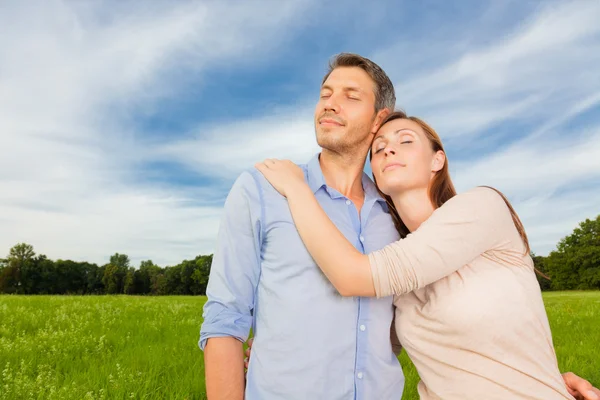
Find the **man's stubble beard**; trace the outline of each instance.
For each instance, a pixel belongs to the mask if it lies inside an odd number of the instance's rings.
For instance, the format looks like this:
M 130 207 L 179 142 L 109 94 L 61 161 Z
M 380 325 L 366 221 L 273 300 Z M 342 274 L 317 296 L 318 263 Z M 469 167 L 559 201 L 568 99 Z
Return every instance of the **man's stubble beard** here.
M 319 131 L 318 127 L 315 125 L 315 131 L 318 145 L 323 149 L 332 153 L 344 156 L 345 155 L 357 156 L 361 157 L 366 156 L 371 143 L 370 124 L 357 127 L 345 132 L 335 133 Z

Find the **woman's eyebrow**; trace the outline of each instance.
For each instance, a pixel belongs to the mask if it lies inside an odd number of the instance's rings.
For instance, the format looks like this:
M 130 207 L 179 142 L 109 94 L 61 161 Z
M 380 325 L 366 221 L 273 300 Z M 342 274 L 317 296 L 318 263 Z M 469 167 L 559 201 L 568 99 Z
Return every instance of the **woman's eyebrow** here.
M 417 133 L 416 132 L 412 130 L 407 128 L 402 128 L 404 129 L 400 129 L 394 132 L 396 134 L 407 132 L 405 133 L 411 133 L 415 135 L 417 135 Z
M 392 132 L 393 135 L 397 135 L 404 132 L 409 133 L 416 135 L 416 132 L 410 129 L 406 128 L 402 128 Z M 378 140 L 383 138 L 387 135 L 385 134 L 384 134 L 377 136 L 373 141 L 373 143 Z

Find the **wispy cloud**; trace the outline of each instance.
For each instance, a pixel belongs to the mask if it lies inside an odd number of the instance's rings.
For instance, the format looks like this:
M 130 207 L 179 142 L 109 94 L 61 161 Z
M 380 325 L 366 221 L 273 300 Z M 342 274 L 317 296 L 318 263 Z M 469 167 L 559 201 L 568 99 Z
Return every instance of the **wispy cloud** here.
M 521 119 L 542 121 L 555 116 L 574 103 L 586 97 L 593 101 L 588 107 L 599 104 L 600 72 L 594 66 L 600 64 L 600 27 L 597 23 L 597 17 L 600 13 L 600 2 L 581 1 L 552 3 L 510 30 L 497 33 L 493 40 L 462 50 L 460 44 L 449 46 L 451 50 L 456 48 L 456 53 L 445 51 L 446 59 L 441 60 L 433 58 L 420 74 L 405 82 L 401 75 L 404 53 L 387 54 L 383 52 L 379 55 L 386 60 L 389 73 L 397 79 L 398 105 L 406 109 L 409 113 L 424 116 L 446 137 L 478 133 L 497 124 Z M 428 55 L 427 37 L 418 40 L 413 48 L 420 48 Z M 457 42 L 460 43 L 461 28 L 457 28 Z
M 212 250 L 220 209 L 202 204 L 202 191 L 173 187 L 152 186 L 137 181 L 135 168 L 143 152 L 143 132 L 136 132 L 131 121 L 132 112 L 147 109 L 151 112 L 157 101 L 175 95 L 190 82 L 202 84 L 202 72 L 244 57 L 247 64 L 264 62 L 299 22 L 308 4 L 304 2 L 244 4 L 229 2 L 147 2 L 143 7 L 130 3 L 75 3 L 56 1 L 35 3 L 3 2 L 0 19 L 4 34 L 0 38 L 0 145 L 4 150 L 0 163 L 0 215 L 4 216 L 0 236 L 0 249 L 6 250 L 18 241 L 26 241 L 51 257 L 83 259 L 102 262 L 114 251 L 129 253 L 134 260 L 150 258 L 159 263 L 170 263 Z
M 600 64 L 600 28 L 595 17 L 600 14 L 600 5 L 595 2 L 551 4 L 528 17 L 523 23 L 510 27 L 494 38 L 472 47 L 455 46 L 456 52 L 444 51 L 441 58 L 427 51 L 429 37 L 415 38 L 415 43 L 394 45 L 387 50 L 380 49 L 373 57 L 385 66 L 389 74 L 397 79 L 398 105 L 415 114 L 426 117 L 449 144 L 449 151 L 469 152 L 468 161 L 452 160 L 456 184 L 462 190 L 481 184 L 496 185 L 513 199 L 523 219 L 531 229 L 534 249 L 542 253 L 549 252 L 561 237 L 567 234 L 586 213 L 591 216 L 600 210 L 593 202 L 577 208 L 578 212 L 561 215 L 552 229 L 548 229 L 547 218 L 568 199 L 575 201 L 573 197 L 561 192 L 569 185 L 600 177 L 600 126 L 596 124 L 573 128 L 568 124 L 600 104 L 600 71 L 593 66 Z M 202 172 L 215 165 L 220 174 L 232 174 L 262 158 L 272 156 L 295 158 L 309 157 L 309 148 L 306 136 L 313 129 L 308 123 L 308 111 L 305 119 L 293 118 L 297 113 L 289 112 L 279 116 L 262 117 L 209 130 L 209 137 L 186 140 L 170 148 L 182 160 Z M 509 127 L 501 136 L 500 145 L 486 146 L 487 136 L 497 125 L 510 126 L 512 122 L 514 127 L 529 126 L 527 130 L 512 131 Z M 423 57 L 430 62 L 426 66 L 414 61 L 415 69 L 407 71 L 410 78 L 407 82 L 399 77 L 399 71 L 406 71 L 407 58 L 419 58 L 420 54 L 410 50 L 424 49 Z M 600 190 L 590 189 L 588 194 L 600 199 Z M 295 148 L 290 148 L 290 143 L 299 143 Z M 528 206 L 532 201 L 537 205 L 533 208 Z
M 203 126 L 197 129 L 190 138 L 164 145 L 154 151 L 152 156 L 178 160 L 194 170 L 199 174 L 209 174 L 214 177 L 221 177 L 230 178 L 245 169 L 252 167 L 256 162 L 266 158 L 283 158 L 290 159 L 296 162 L 306 162 L 310 156 L 320 151 L 314 135 L 313 110 L 305 106 L 298 109 L 288 109 L 275 112 L 271 115 L 221 125 Z
M 600 26 L 594 22 L 600 13 L 600 2 L 565 2 L 550 5 L 498 40 L 463 53 L 407 82 L 398 84 L 399 103 L 412 114 L 423 115 L 436 127 L 449 146 L 449 152 L 470 153 L 467 160 L 454 160 L 452 169 L 457 187 L 462 190 L 481 184 L 493 185 L 501 189 L 513 200 L 529 232 L 534 250 L 543 254 L 549 251 L 582 220 L 600 213 L 598 202 L 590 199 L 600 199 L 600 188 L 592 184 L 600 179 L 600 119 L 597 113 L 586 116 L 600 105 L 600 70 L 594 67 L 600 62 Z M 496 138 L 493 145 L 485 145 L 496 128 L 501 128 L 500 139 Z
M 335 20 L 327 8 L 307 1 L 244 3 L 230 1 L 129 3 L 62 2 L 54 1 L 32 3 L 6 2 L 0 5 L 0 25 L 6 33 L 0 37 L 0 147 L 5 150 L 0 158 L 0 253 L 19 241 L 27 241 L 47 256 L 105 262 L 113 251 L 128 253 L 135 261 L 150 258 L 163 265 L 212 251 L 224 194 L 237 174 L 265 157 L 289 158 L 302 163 L 317 151 L 312 118 L 320 76 L 314 78 L 315 87 L 302 88 L 305 71 L 325 72 L 324 47 L 334 53 L 355 48 L 369 48 L 364 54 L 381 63 L 397 84 L 398 105 L 429 120 L 446 141 L 449 153 L 462 155 L 450 161 L 458 188 L 464 189 L 477 184 L 493 184 L 510 196 L 526 223 L 536 252 L 545 253 L 581 219 L 600 211 L 591 199 L 600 197 L 596 188 L 586 186 L 586 179 L 598 179 L 600 79 L 600 29 L 596 21 L 600 8 L 597 2 L 544 3 L 537 9 L 498 6 L 458 15 L 442 11 L 428 18 L 430 24 L 446 23 L 437 29 L 423 29 L 411 35 L 404 6 L 391 4 L 385 8 L 356 13 L 345 7 Z M 139 119 L 165 114 L 162 108 L 183 96 L 198 96 L 208 101 L 215 93 L 206 91 L 217 71 L 227 71 L 217 86 L 224 108 L 242 86 L 260 90 L 254 82 L 241 83 L 251 72 L 265 70 L 280 87 L 293 88 L 298 97 L 279 105 L 279 97 L 261 99 L 259 90 L 250 97 L 275 106 L 258 108 L 250 117 L 238 119 L 232 109 L 227 120 L 213 119 L 201 109 L 177 131 L 164 131 L 156 138 L 145 131 Z M 178 173 L 197 177 L 195 184 L 177 184 Z M 301 64 L 295 69 L 281 59 L 288 57 Z M 548 219 L 558 209 L 563 211 L 553 224 Z M 290 70 L 274 70 L 271 64 L 287 65 Z M 179 168 L 156 167 L 162 162 Z M 410 27 L 418 28 L 422 20 L 415 20 Z M 359 29 L 365 24 L 382 29 Z M 320 59 L 309 58 L 316 51 Z M 160 180 L 146 179 L 157 174 Z

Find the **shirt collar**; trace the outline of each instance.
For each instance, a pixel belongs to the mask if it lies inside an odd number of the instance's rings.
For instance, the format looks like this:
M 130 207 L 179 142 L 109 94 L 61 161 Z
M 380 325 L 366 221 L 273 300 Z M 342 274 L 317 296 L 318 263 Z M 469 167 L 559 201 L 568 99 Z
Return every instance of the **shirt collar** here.
M 331 198 L 338 198 L 343 197 L 338 191 L 327 186 L 319 161 L 320 152 L 312 157 L 307 166 L 307 182 L 313 193 L 315 194 L 319 189 L 324 188 Z M 385 200 L 379 193 L 374 183 L 368 175 L 363 172 L 362 179 L 362 184 L 365 195 L 365 203 L 372 201 L 382 202 L 385 206 Z

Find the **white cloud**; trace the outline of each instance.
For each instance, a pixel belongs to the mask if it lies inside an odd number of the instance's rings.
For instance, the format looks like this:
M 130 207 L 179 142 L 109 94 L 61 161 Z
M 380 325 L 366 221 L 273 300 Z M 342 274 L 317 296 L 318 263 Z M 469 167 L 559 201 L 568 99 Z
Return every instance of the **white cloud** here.
M 585 132 L 574 132 L 566 130 L 554 134 L 552 140 L 527 137 L 500 151 L 480 158 L 475 161 L 457 163 L 454 174 L 458 183 L 464 188 L 487 183 L 500 186 L 505 188 L 513 195 L 523 197 L 532 196 L 541 190 L 548 191 L 554 191 L 566 186 L 585 182 L 600 176 L 600 126 L 590 128 Z
M 303 163 L 320 150 L 316 143 L 313 119 L 313 111 L 305 107 L 297 107 L 292 110 L 280 110 L 270 115 L 244 121 L 239 121 L 217 126 L 199 127 L 191 138 L 164 145 L 154 150 L 153 157 L 161 157 L 167 159 L 176 159 L 201 174 L 208 174 L 229 178 L 252 166 L 257 162 L 267 158 L 291 159 L 295 162 Z
M 302 163 L 317 151 L 312 120 L 313 97 L 293 107 L 222 125 L 201 125 L 182 140 L 169 141 L 158 147 L 151 146 L 129 121 L 133 112 L 157 113 L 157 101 L 177 95 L 190 84 L 199 85 L 208 69 L 229 67 L 233 62 L 256 68 L 267 61 L 314 9 L 306 1 L 249 3 L 228 1 L 192 2 L 99 3 L 54 1 L 3 3 L 0 7 L 0 60 L 0 146 L 4 151 L 0 160 L 0 255 L 19 241 L 28 242 L 50 257 L 106 262 L 112 252 L 128 253 L 135 262 L 149 258 L 163 265 L 212 251 L 221 210 L 214 206 L 214 187 L 194 190 L 139 182 L 134 169 L 146 161 L 174 160 L 199 174 L 206 174 L 225 182 L 264 157 L 290 158 Z M 585 186 L 585 177 L 597 177 L 600 144 L 597 125 L 574 132 L 568 144 L 557 140 L 557 130 L 600 103 L 598 88 L 600 80 L 600 30 L 595 17 L 600 10 L 597 1 L 551 5 L 506 37 L 485 41 L 472 48 L 462 42 L 442 52 L 427 51 L 427 36 L 414 43 L 410 56 L 421 61 L 405 62 L 407 54 L 394 45 L 388 52 L 373 47 L 373 51 L 397 82 L 398 104 L 428 119 L 445 138 L 481 140 L 484 129 L 511 120 L 540 122 L 529 138 L 463 165 L 453 162 L 459 188 L 481 183 L 496 185 L 512 197 L 530 232 L 535 251 L 543 253 L 584 218 L 598 212 L 593 188 L 584 190 L 585 199 L 578 199 L 575 192 L 562 190 L 576 181 Z M 564 211 L 554 224 L 548 217 L 557 209 Z M 406 81 L 397 76 L 402 72 L 412 78 Z M 413 66 L 411 71 L 403 71 L 403 65 Z
M 526 229 L 532 249 L 538 254 L 545 255 L 556 248 L 559 240 L 568 235 L 585 219 L 594 219 L 600 212 L 597 201 L 600 197 L 600 190 L 596 187 L 588 186 L 573 190 L 561 190 L 551 193 L 540 194 L 525 201 L 516 204 L 516 209 Z
M 35 4 L 18 2 L 2 3 L 0 15 L 0 26 L 4 27 L 0 41 L 0 147 L 4 150 L 0 162 L 0 214 L 3 218 L 0 230 L 0 251 L 5 252 L 18 241 L 25 241 L 52 258 L 70 258 L 103 263 L 116 251 L 129 254 L 135 262 L 145 257 L 164 264 L 212 251 L 220 210 L 211 205 L 199 205 L 198 191 L 144 185 L 135 181 L 132 170 L 144 152 L 139 135 L 129 124 L 129 113 L 140 108 L 152 112 L 156 100 L 175 94 L 189 83 L 201 81 L 203 71 L 243 58 L 246 66 L 263 62 L 302 21 L 308 2 L 264 2 L 259 5 L 224 1 L 210 2 L 81 3 L 56 1 L 40 1 Z
M 460 35 L 469 25 L 457 28 L 456 46 L 444 51 L 448 59 L 436 59 L 428 50 L 426 37 L 412 45 L 411 49 L 422 49 L 425 57 L 431 57 L 430 68 L 424 67 L 421 73 L 407 81 L 403 79 L 403 58 L 418 56 L 392 48 L 389 52 L 381 51 L 376 55 L 384 60 L 389 74 L 397 80 L 398 106 L 407 110 L 409 114 L 425 117 L 446 137 L 480 133 L 491 126 L 516 120 L 546 119 L 555 115 L 584 97 L 597 95 L 600 78 L 600 69 L 595 67 L 600 64 L 600 26 L 597 22 L 597 17 L 600 13 L 600 3 L 587 1 L 551 4 L 503 36 L 474 48 L 462 49 Z M 594 104 L 600 103 L 597 97 Z
M 544 255 L 583 218 L 591 217 L 600 212 L 594 201 L 577 200 L 566 187 L 578 183 L 585 186 L 585 182 L 600 176 L 600 126 L 593 125 L 576 130 L 563 128 L 567 123 L 600 104 L 600 70 L 594 66 L 600 65 L 600 28 L 595 17 L 600 11 L 600 2 L 583 2 L 575 4 L 551 4 L 506 35 L 474 48 L 462 48 L 461 52 L 444 51 L 445 59 L 436 60 L 435 55 L 428 53 L 427 36 L 412 44 L 400 43 L 387 50 L 378 50 L 373 59 L 382 63 L 392 78 L 407 64 L 415 67 L 407 75 L 412 78 L 397 85 L 398 104 L 412 114 L 423 115 L 456 148 L 477 148 L 475 141 L 485 141 L 486 128 L 511 121 L 526 122 L 538 126 L 530 132 L 516 132 L 509 134 L 516 142 L 479 156 L 474 149 L 470 162 L 451 161 L 455 182 L 460 191 L 481 184 L 497 186 L 510 197 L 530 232 L 533 250 Z M 164 148 L 164 156 L 175 157 L 200 173 L 214 167 L 215 174 L 230 176 L 266 157 L 290 158 L 302 162 L 312 154 L 314 143 L 312 110 L 305 106 L 299 114 L 297 110 L 280 111 L 276 114 L 212 128 L 201 127 L 202 134 Z M 412 59 L 405 62 L 407 54 L 418 60 L 422 57 L 429 60 L 431 67 L 423 70 L 421 63 Z M 569 211 L 561 214 L 549 225 L 549 217 L 561 208 Z M 587 195 L 600 199 L 600 190 L 589 189 Z M 565 207 L 566 199 L 576 202 L 569 208 Z M 410 50 L 425 49 L 423 54 Z
M 510 198 L 526 226 L 533 250 L 540 254 L 546 254 L 583 219 L 595 217 L 599 212 L 600 188 L 590 187 L 588 183 L 600 179 L 600 127 L 595 120 L 574 129 L 568 123 L 600 104 L 600 70 L 594 66 L 600 64 L 600 27 L 596 21 L 600 11 L 600 2 L 571 2 L 548 6 L 501 40 L 458 54 L 455 59 L 423 73 L 412 80 L 397 86 L 399 105 L 405 106 L 409 113 L 426 116 L 439 133 L 456 148 L 476 148 L 477 141 L 485 141 L 487 128 L 516 121 L 536 126 L 531 132 L 512 132 L 507 135 L 522 138 L 507 146 L 502 146 L 486 154 L 477 155 L 478 150 L 473 151 L 469 161 L 451 163 L 455 183 L 460 191 L 478 185 L 490 185 L 499 188 Z M 572 190 L 573 185 L 579 185 L 586 189 Z
M 600 26 L 595 22 L 600 12 L 600 2 L 571 2 L 548 6 L 510 34 L 487 45 L 460 53 L 453 58 L 397 86 L 399 102 L 409 113 L 424 116 L 453 148 L 472 149 L 469 161 L 450 160 L 455 182 L 460 191 L 478 185 L 492 185 L 505 192 L 513 202 L 528 230 L 534 251 L 544 255 L 554 248 L 559 239 L 570 233 L 582 219 L 595 217 L 599 212 L 600 189 L 588 185 L 600 178 L 600 124 L 592 118 L 579 122 L 576 130 L 569 123 L 600 104 L 600 70 L 594 66 L 600 64 Z M 535 127 L 529 132 L 519 131 L 505 134 L 508 143 L 478 155 L 482 145 L 487 141 L 486 130 L 500 124 L 509 125 L 512 121 Z M 574 184 L 586 188 L 573 191 Z
M 587 218 L 595 218 L 600 212 L 600 187 L 590 183 L 600 181 L 600 125 L 589 128 L 585 133 L 568 131 L 548 132 L 558 139 L 546 140 L 538 135 L 532 135 L 494 154 L 480 158 L 475 161 L 450 164 L 456 187 L 459 192 L 480 185 L 492 186 L 502 191 L 510 200 L 523 222 L 529 235 L 532 248 L 536 253 L 544 255 L 553 250 L 560 239 L 571 233 L 578 223 Z

